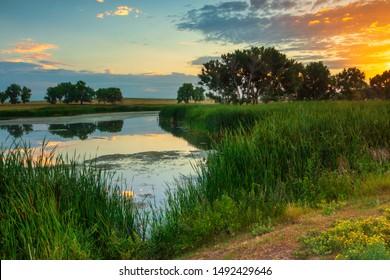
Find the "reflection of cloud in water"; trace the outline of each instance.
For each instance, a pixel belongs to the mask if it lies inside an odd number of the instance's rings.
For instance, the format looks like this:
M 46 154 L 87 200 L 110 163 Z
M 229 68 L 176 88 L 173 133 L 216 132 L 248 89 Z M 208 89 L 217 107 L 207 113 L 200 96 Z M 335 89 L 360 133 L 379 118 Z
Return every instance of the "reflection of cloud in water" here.
M 98 168 L 110 171 L 114 171 L 125 179 L 126 183 L 131 185 L 125 184 L 126 188 L 130 187 L 135 193 L 137 198 L 142 199 L 151 198 L 159 200 L 163 199 L 167 183 L 172 187 L 175 180 L 190 179 L 196 178 L 193 167 L 198 161 L 203 159 L 203 155 L 200 150 L 186 151 L 175 150 L 171 151 L 151 151 L 132 154 L 120 154 L 104 155 L 88 161 L 89 162 L 94 162 Z

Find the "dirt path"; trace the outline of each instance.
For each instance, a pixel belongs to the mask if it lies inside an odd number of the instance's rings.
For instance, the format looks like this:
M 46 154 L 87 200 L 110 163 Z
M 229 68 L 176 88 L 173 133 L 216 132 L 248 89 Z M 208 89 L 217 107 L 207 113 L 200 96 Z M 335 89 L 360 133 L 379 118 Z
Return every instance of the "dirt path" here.
M 186 257 L 186 259 L 221 260 L 252 260 L 256 259 L 277 260 L 289 260 L 302 258 L 297 253 L 300 248 L 300 238 L 306 235 L 311 231 L 322 231 L 331 226 L 333 222 L 339 219 L 352 219 L 365 218 L 379 215 L 378 206 L 364 206 L 360 205 L 348 205 L 338 210 L 333 214 L 329 216 L 325 216 L 321 211 L 313 211 L 308 214 L 304 215 L 295 224 L 287 224 L 276 226 L 272 232 L 256 237 L 251 237 L 248 233 L 238 235 L 229 240 L 200 250 Z M 381 202 L 388 203 L 390 199 L 386 199 Z

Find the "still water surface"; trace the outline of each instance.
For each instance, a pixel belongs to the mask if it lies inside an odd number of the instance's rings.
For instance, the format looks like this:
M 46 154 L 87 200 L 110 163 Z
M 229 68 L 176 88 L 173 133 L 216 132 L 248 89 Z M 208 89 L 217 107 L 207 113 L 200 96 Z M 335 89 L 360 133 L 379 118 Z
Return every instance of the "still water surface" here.
M 164 195 L 167 185 L 174 187 L 174 181 L 187 177 L 191 178 L 196 175 L 193 167 L 202 159 L 204 152 L 182 138 L 178 138 L 162 129 L 159 125 L 157 112 L 133 112 L 129 113 L 118 113 L 87 115 L 69 117 L 37 118 L 0 121 L 0 141 L 3 147 L 9 147 L 13 141 L 22 141 L 39 150 L 43 143 L 46 143 L 46 151 L 55 148 L 56 153 L 72 157 L 77 157 L 79 161 L 85 161 L 94 160 L 99 168 L 116 173 L 115 178 L 124 190 L 133 190 L 136 200 L 141 201 L 146 197 L 152 197 L 158 203 L 164 199 Z

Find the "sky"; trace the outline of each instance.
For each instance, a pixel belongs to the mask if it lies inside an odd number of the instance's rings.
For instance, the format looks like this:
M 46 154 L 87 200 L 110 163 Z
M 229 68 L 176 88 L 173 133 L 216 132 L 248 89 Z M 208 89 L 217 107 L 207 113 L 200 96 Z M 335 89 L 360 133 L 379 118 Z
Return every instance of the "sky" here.
M 314 61 L 323 61 L 334 74 L 347 67 L 356 67 L 365 72 L 368 79 L 390 68 L 390 0 L 305 0 L 301 1 L 279 0 L 243 0 L 239 1 L 203 0 L 192 1 L 182 0 L 0 0 L 0 92 L 13 82 L 30 87 L 33 94 L 32 99 L 43 99 L 47 88 L 63 82 L 82 80 L 95 89 L 103 87 L 120 87 L 124 97 L 175 98 L 180 85 L 186 82 L 197 83 L 197 77 L 204 62 L 218 58 L 222 54 L 254 46 L 275 47 L 289 56 L 305 64 Z

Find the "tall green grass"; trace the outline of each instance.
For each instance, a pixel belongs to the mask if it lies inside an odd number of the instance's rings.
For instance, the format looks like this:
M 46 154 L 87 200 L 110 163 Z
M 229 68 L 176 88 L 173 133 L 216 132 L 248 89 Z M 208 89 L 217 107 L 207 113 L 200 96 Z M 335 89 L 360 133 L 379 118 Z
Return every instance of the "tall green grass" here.
M 1 208 L 0 227 L 1 259 L 108 259 L 139 258 L 142 238 L 145 230 L 141 228 L 142 218 L 132 201 L 124 198 L 120 193 L 119 186 L 112 181 L 112 176 L 98 171 L 91 165 L 78 165 L 75 160 L 70 160 L 54 156 L 54 152 L 47 154 L 43 153 L 44 146 L 41 153 L 22 144 L 15 144 L 11 147 L 2 148 L 0 154 L 0 204 Z
M 120 187 L 112 180 L 113 176 L 97 170 L 92 163 L 79 165 L 77 161 L 54 156 L 55 152 L 36 156 L 37 151 L 20 144 L 0 148 L 0 255 L 2 259 L 170 259 L 205 244 L 244 230 L 258 233 L 260 228 L 272 229 L 272 223 L 280 218 L 287 205 L 299 205 L 315 207 L 324 203 L 373 194 L 387 188 L 377 185 L 375 178 L 390 171 L 390 102 L 314 102 L 310 103 L 273 104 L 241 107 L 214 105 L 168 107 L 161 112 L 160 118 L 169 122 L 181 122 L 190 129 L 210 134 L 215 140 L 214 147 L 207 160 L 197 166 L 198 177 L 179 182 L 168 190 L 165 205 L 162 209 L 150 208 L 140 209 L 120 194 Z
M 159 241 L 160 247 L 156 250 L 164 257 L 168 257 L 203 244 L 217 236 L 232 234 L 239 229 L 249 228 L 254 224 L 264 224 L 281 216 L 287 203 L 295 203 L 314 207 L 324 201 L 336 201 L 354 197 L 364 193 L 359 181 L 370 174 L 383 174 L 389 170 L 390 132 L 390 102 L 317 102 L 235 107 L 229 106 L 187 106 L 165 109 L 161 112 L 161 117 L 171 117 L 171 121 L 182 121 L 190 128 L 207 130 L 220 136 L 220 142 L 215 146 L 216 152 L 209 156 L 207 164 L 201 166 L 197 183 L 190 182 L 169 193 L 164 219 L 154 227 L 152 237 Z M 382 157 L 375 156 L 375 151 L 382 151 Z

